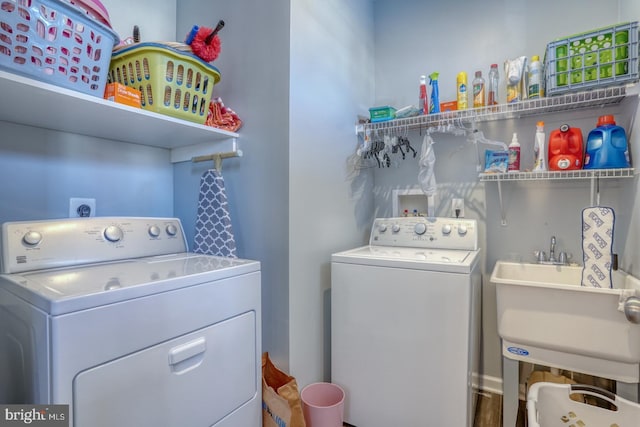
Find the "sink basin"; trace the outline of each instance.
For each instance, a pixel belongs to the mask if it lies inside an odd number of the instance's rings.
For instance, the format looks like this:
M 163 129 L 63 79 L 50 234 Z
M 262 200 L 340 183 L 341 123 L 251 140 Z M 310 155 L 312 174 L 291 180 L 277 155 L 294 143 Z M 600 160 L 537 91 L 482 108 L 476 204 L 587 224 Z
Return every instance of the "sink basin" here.
M 498 261 L 491 275 L 491 282 L 496 285 L 498 333 L 502 339 L 502 353 L 506 358 L 576 371 L 629 383 L 640 382 L 640 325 L 629 322 L 619 307 L 620 300 L 637 292 L 640 296 L 640 280 L 619 270 L 612 273 L 614 289 L 581 287 L 582 266 L 560 266 Z

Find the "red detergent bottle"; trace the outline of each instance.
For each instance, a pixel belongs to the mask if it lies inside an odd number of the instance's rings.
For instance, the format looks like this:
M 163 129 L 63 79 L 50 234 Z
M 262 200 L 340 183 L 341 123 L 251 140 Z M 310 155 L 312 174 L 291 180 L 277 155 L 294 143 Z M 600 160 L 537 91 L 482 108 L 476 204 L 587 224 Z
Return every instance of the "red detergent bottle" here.
M 627 137 L 624 129 L 616 124 L 613 115 L 603 115 L 598 118 L 597 127 L 590 132 L 587 139 L 586 149 L 584 161 L 584 169 L 630 168 Z
M 550 133 L 548 151 L 548 164 L 549 170 L 554 170 L 558 171 L 567 170 L 577 170 L 582 168 L 583 150 L 583 139 L 581 130 L 578 128 L 571 128 L 568 124 L 564 124 L 558 129 L 554 130 Z

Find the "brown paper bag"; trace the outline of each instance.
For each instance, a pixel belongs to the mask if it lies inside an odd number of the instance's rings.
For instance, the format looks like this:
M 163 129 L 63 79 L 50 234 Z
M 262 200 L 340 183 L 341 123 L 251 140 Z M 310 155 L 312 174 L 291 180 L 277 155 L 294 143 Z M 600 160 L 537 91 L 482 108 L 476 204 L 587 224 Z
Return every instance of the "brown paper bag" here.
M 262 354 L 262 373 L 263 427 L 306 427 L 302 409 L 302 404 L 296 380 L 280 370 L 272 363 L 267 352 Z

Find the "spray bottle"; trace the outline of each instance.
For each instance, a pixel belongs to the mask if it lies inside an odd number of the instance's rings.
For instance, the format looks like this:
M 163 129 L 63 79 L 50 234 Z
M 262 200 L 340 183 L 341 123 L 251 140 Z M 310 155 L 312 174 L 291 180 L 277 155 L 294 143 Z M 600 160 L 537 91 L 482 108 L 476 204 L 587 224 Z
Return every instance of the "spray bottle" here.
M 514 133 L 511 142 L 508 147 L 508 172 L 520 172 L 520 151 L 521 147 L 517 137 L 517 133 Z
M 429 113 L 432 114 L 436 113 L 440 113 L 439 95 L 438 80 L 439 72 L 434 72 L 429 75 L 430 82 L 428 83 L 432 86 L 431 93 L 431 102 L 429 106 Z
M 545 146 L 546 136 L 544 130 L 544 121 L 538 121 L 536 127 L 536 131 L 534 143 L 534 165 L 533 170 L 534 172 L 545 171 L 547 170 L 546 153 Z
M 429 110 L 427 94 L 426 76 L 421 74 L 420 78 L 419 95 L 419 99 L 418 108 L 421 114 L 428 114 Z

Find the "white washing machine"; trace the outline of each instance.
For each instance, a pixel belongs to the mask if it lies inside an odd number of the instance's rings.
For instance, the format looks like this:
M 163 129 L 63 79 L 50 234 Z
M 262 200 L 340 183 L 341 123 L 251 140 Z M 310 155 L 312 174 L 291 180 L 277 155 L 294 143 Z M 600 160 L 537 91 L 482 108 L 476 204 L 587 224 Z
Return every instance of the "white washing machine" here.
M 189 253 L 180 221 L 172 218 L 98 218 L 5 223 L 2 228 L 2 273 L 0 277 L 0 403 L 70 404 L 71 427 L 136 427 L 157 426 L 222 427 L 259 426 L 261 421 L 261 275 L 259 262 Z
M 444 218 L 403 217 L 374 220 L 369 245 L 332 255 L 331 326 L 332 341 L 331 380 L 345 389 L 345 422 L 356 427 L 385 427 L 392 426 L 415 427 L 433 426 L 472 427 L 475 408 L 472 384 L 478 366 L 479 354 L 481 277 L 479 267 L 478 230 L 476 220 Z

